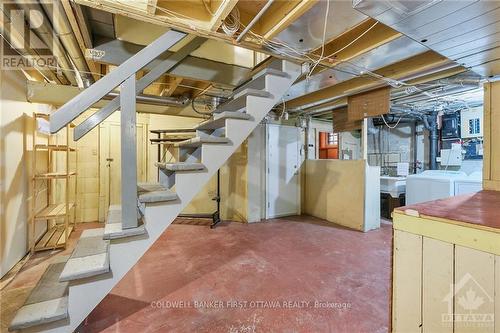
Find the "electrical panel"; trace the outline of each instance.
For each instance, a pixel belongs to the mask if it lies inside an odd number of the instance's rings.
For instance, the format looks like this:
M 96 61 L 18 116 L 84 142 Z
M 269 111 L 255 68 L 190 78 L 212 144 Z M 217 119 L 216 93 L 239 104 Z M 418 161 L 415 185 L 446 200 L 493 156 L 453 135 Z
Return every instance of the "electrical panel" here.
M 474 108 L 465 109 L 460 112 L 461 116 L 461 132 L 462 138 L 478 138 L 483 137 L 483 107 L 476 107 Z
M 453 139 L 457 139 L 461 137 L 460 134 L 460 113 L 456 112 L 455 113 L 443 115 L 441 120 L 442 122 L 441 132 L 441 136 L 443 140 Z

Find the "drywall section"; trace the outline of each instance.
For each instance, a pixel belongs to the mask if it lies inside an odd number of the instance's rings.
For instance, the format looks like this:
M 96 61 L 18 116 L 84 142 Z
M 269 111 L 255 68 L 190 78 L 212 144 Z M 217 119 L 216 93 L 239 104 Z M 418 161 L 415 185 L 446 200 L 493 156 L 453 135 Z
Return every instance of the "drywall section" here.
M 20 71 L 8 70 L 1 70 L 0 75 L 0 177 L 1 182 L 0 189 L 0 276 L 2 276 L 28 252 L 28 223 L 32 194 L 30 193 L 33 129 L 34 124 L 33 113 L 38 112 L 45 113 L 49 111 L 49 107 L 45 105 L 28 103 L 26 99 L 26 79 Z M 43 208 L 46 204 L 46 185 L 40 184 L 36 205 L 37 210 Z M 47 165 L 46 153 L 41 153 L 37 157 L 37 165 Z M 41 221 L 37 224 L 36 235 L 41 235 L 45 230 L 45 221 Z M 46 137 L 40 136 L 36 142 L 43 143 L 47 141 Z
M 361 231 L 367 231 L 379 227 L 380 206 L 379 189 L 379 177 L 380 169 L 376 167 L 369 167 L 365 160 L 306 160 L 302 167 L 305 167 L 303 209 L 304 213 L 344 226 Z

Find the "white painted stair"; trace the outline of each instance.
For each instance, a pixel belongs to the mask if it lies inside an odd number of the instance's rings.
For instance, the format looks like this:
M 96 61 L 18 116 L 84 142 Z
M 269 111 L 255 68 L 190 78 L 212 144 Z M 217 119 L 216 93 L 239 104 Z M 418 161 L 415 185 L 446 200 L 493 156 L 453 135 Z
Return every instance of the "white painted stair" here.
M 235 97 L 219 107 L 216 114 L 212 119 L 197 126 L 197 137 L 178 144 L 181 156 L 179 163 L 158 163 L 161 184 L 138 184 L 138 203 L 143 215 L 142 234 L 127 234 L 127 229 L 121 228 L 121 206 L 110 206 L 103 237 L 111 239 L 109 249 L 110 274 L 87 277 L 83 280 L 71 281 L 69 288 L 69 306 L 67 319 L 30 328 L 27 332 L 73 332 L 97 305 L 136 263 L 194 197 L 251 133 L 273 107 L 281 101 L 283 96 L 301 73 L 301 66 L 287 61 L 274 61 L 272 67 L 255 74 L 252 81 L 245 83 L 243 89 L 237 89 Z M 253 84 L 254 80 L 258 80 L 258 84 Z

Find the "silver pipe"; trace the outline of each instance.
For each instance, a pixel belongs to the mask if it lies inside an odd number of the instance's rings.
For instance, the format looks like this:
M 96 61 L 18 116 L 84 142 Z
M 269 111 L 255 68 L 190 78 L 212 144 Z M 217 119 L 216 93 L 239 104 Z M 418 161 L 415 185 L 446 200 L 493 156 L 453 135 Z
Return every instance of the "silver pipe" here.
M 272 4 L 275 1 L 273 0 L 268 0 L 268 1 L 263 7 L 251 21 L 245 28 L 241 33 L 236 39 L 237 42 L 240 42 L 241 40 L 247 33 L 255 24 L 260 18 L 267 10 Z
M 165 97 L 149 95 L 137 95 L 135 100 L 139 103 L 153 105 L 167 106 L 180 107 L 186 106 L 190 101 L 190 99 L 186 97 Z M 113 99 L 120 95 L 116 92 L 111 92 L 105 96 L 104 99 Z
M 68 54 L 70 59 L 78 71 L 83 82 L 83 86 L 86 87 L 90 86 L 94 81 L 83 55 L 74 35 L 63 7 L 61 1 L 57 0 L 49 3 L 43 1 L 41 5 L 45 8 L 47 13 L 53 10 L 52 21 L 52 25 Z

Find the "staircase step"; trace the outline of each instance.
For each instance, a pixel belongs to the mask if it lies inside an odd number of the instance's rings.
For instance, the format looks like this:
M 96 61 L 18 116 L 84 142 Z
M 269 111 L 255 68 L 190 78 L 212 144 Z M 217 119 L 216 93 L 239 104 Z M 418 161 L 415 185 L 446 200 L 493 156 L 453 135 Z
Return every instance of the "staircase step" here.
M 201 163 L 179 162 L 173 163 L 155 162 L 155 166 L 163 170 L 174 172 L 187 171 L 194 171 L 205 170 L 205 165 Z
M 196 130 L 214 130 L 220 128 L 226 127 L 226 119 L 235 119 L 250 120 L 253 118 L 249 114 L 242 112 L 235 112 L 225 111 L 214 115 L 214 118 L 210 120 L 204 122 L 195 127 Z
M 188 148 L 190 147 L 194 148 L 199 147 L 203 144 L 225 144 L 230 143 L 229 139 L 225 137 L 208 137 L 198 137 L 181 142 L 177 143 L 176 147 Z
M 65 266 L 67 256 L 57 258 L 56 262 L 50 264 L 27 299 L 24 304 L 17 312 L 9 327 L 9 331 L 24 329 L 42 324 L 51 323 L 60 320 L 68 318 L 68 304 L 69 282 L 60 282 L 59 277 Z
M 238 111 L 247 107 L 247 97 L 252 96 L 268 98 L 273 98 L 272 94 L 266 91 L 253 89 L 248 88 L 248 89 L 243 90 L 236 95 L 233 99 L 219 106 L 213 113 L 218 113 L 226 111 Z
M 170 190 L 164 186 L 158 183 L 140 183 L 137 185 L 138 189 L 138 198 L 139 202 L 144 203 L 151 203 L 158 202 L 173 201 L 179 199 L 176 193 Z
M 110 241 L 103 239 L 104 233 L 104 228 L 99 228 L 97 229 L 89 229 L 83 231 L 79 240 L 64 268 L 59 279 L 61 281 L 69 281 L 94 276 L 110 272 L 109 253 L 109 249 Z
M 116 239 L 129 237 L 141 235 L 146 233 L 145 225 L 141 219 L 139 226 L 135 228 L 129 228 L 123 229 L 122 222 L 121 205 L 113 205 L 109 207 L 106 222 L 104 229 L 104 233 L 103 238 L 107 240 L 108 239 Z

